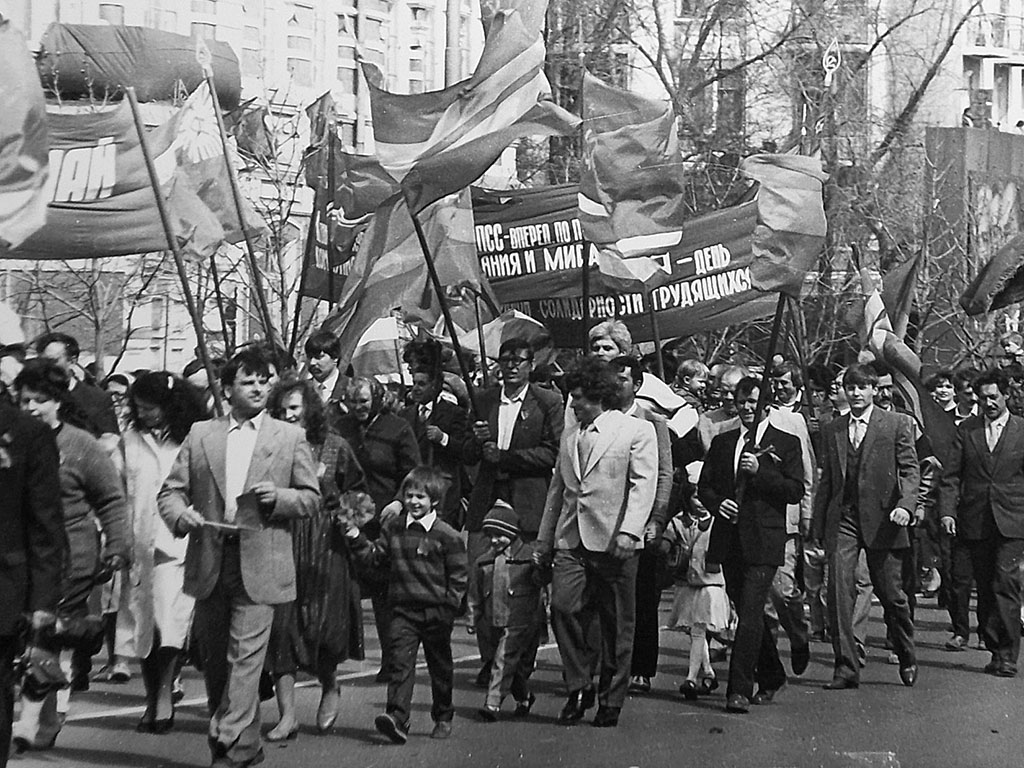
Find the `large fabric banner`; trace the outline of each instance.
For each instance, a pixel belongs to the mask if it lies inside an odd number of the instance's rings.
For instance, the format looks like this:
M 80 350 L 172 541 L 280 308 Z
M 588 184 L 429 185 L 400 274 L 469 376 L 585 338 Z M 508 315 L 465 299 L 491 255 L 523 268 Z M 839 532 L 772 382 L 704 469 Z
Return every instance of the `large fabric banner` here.
M 91 113 L 48 113 L 47 118 L 50 140 L 49 162 L 50 174 L 45 191 L 48 204 L 46 224 L 16 249 L 2 252 L 2 257 L 34 259 L 77 259 L 134 254 L 167 250 L 167 243 L 128 104 L 124 102 L 115 108 Z M 155 155 L 162 148 L 151 147 Z
M 589 261 L 591 323 L 617 316 L 628 325 L 635 341 L 654 340 L 644 293 L 620 292 L 603 284 L 596 253 L 584 239 L 577 215 L 577 185 L 570 184 L 536 189 L 507 192 L 473 191 L 476 245 L 481 266 L 498 299 L 507 308 L 517 309 L 547 325 L 557 346 L 577 346 L 583 339 L 582 270 L 585 253 Z M 748 202 L 688 220 L 682 241 L 656 257 L 668 281 L 649 292 L 662 339 L 740 324 L 772 315 L 777 301 L 776 295 L 760 292 L 751 285 L 752 238 L 757 221 L 757 202 Z

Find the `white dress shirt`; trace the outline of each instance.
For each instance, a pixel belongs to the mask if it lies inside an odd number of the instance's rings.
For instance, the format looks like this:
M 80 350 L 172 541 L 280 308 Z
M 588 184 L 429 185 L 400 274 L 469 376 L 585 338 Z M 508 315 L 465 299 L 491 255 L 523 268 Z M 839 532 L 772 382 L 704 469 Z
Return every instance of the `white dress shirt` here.
M 508 398 L 503 388 L 501 391 L 498 414 L 498 423 L 497 446 L 500 450 L 508 450 L 510 445 L 513 430 L 520 413 L 529 386 L 527 382 L 512 398 Z
M 229 416 L 229 427 L 226 444 L 225 479 L 225 505 L 224 520 L 228 523 L 234 523 L 237 511 L 237 497 L 245 491 L 245 484 L 265 410 L 248 420 L 238 421 L 234 415 Z
M 985 418 L 986 442 L 990 452 L 993 452 L 1009 419 L 1009 411 L 1007 410 L 998 418 L 990 421 L 987 417 Z
M 750 431 L 740 423 L 739 438 L 734 453 L 734 471 L 738 471 L 741 455 L 746 445 L 747 437 Z M 769 421 L 765 417 L 757 426 L 755 444 L 759 444 L 763 437 L 766 430 L 769 425 Z
M 432 511 L 418 519 L 414 518 L 412 515 L 408 515 L 407 518 L 406 527 L 409 528 L 414 524 L 421 525 L 425 531 L 429 532 L 437 519 L 437 512 L 432 510 Z
M 868 406 L 860 416 L 855 416 L 850 411 L 850 419 L 848 429 L 848 438 L 852 446 L 856 449 L 864 439 L 873 412 L 874 404 Z
M 326 403 L 330 400 L 340 376 L 340 369 L 336 368 L 331 375 L 326 378 L 323 382 L 317 382 L 317 387 L 323 402 Z

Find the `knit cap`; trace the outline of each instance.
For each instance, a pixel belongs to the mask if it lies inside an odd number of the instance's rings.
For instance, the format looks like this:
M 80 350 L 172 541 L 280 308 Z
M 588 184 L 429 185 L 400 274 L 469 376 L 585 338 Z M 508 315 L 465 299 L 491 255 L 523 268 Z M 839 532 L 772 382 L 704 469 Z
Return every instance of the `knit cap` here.
M 512 507 L 503 500 L 498 499 L 484 518 L 482 528 L 485 533 L 504 535 L 512 539 L 518 538 L 520 532 L 518 516 Z

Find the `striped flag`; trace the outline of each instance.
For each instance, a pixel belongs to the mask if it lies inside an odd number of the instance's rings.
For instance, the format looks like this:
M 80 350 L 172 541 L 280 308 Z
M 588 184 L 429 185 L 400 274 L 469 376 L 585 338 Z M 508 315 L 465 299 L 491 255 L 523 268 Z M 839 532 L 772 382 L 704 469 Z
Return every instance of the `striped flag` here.
M 500 10 L 492 20 L 479 64 L 471 78 L 439 91 L 407 95 L 394 94 L 383 89 L 381 72 L 372 62 L 361 62 L 370 90 L 375 149 L 382 166 L 403 186 L 414 213 L 442 197 L 469 186 L 489 168 L 512 141 L 529 135 L 572 135 L 578 125 L 578 119 L 545 98 L 550 90 L 543 70 L 545 50 L 537 15 L 514 10 Z
M 828 177 L 822 170 L 820 158 L 791 154 L 758 154 L 744 159 L 740 167 L 746 175 L 760 183 L 757 193 L 758 221 L 753 234 L 752 246 L 754 257 L 750 269 L 754 287 L 765 292 L 783 292 L 798 296 L 816 267 L 816 260 L 824 245 L 827 227 L 823 203 L 823 183 Z
M 48 202 L 45 187 L 49 175 L 48 164 L 49 143 L 46 120 L 46 105 L 38 74 L 24 38 L 7 20 L 0 18 L 0 95 L 0 166 L 0 243 L 13 249 L 46 223 Z
M 337 307 L 321 326 L 341 338 L 343 360 L 350 358 L 359 340 L 373 322 L 399 309 L 408 321 L 418 321 L 431 328 L 441 311 L 428 278 L 426 263 L 413 227 L 410 213 L 403 195 L 396 193 L 378 208 L 362 238 Z M 420 220 L 442 284 L 449 285 L 469 279 L 485 284 L 476 255 L 471 200 L 467 189 L 456 197 L 436 202 L 426 210 Z
M 863 339 L 870 352 L 892 370 L 894 387 L 901 395 L 908 410 L 929 439 L 934 454 L 940 462 L 944 461 L 946 451 L 954 439 L 955 425 L 950 415 L 939 407 L 922 385 L 920 375 L 922 364 L 918 355 L 899 337 L 894 333 L 882 296 L 876 274 L 865 268 L 861 268 L 862 289 L 865 295 Z
M 633 290 L 661 286 L 672 278 L 669 250 L 681 243 L 686 210 L 683 186 L 682 160 L 678 144 L 676 119 L 670 103 L 649 99 L 605 84 L 590 74 L 584 73 L 582 104 L 584 149 L 578 200 L 579 216 L 585 239 L 594 245 L 598 253 L 599 267 L 607 287 L 619 290 Z

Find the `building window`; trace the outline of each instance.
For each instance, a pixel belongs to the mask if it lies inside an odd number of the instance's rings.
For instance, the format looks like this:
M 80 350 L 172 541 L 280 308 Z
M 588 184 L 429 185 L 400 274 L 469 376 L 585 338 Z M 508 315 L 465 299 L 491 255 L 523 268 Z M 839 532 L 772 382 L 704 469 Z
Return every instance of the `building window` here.
M 358 17 L 348 14 L 337 14 L 337 30 L 339 36 L 351 37 L 355 38 L 358 37 Z
M 99 13 L 100 19 L 112 25 L 116 25 L 120 26 L 124 25 L 124 7 L 119 4 L 101 3 L 99 6 Z
M 362 58 L 367 61 L 371 62 L 383 68 L 385 65 L 385 54 L 383 51 L 371 48 L 367 48 L 362 51 Z
M 191 25 L 191 37 L 207 40 L 216 40 L 216 25 L 207 23 L 193 22 Z
M 343 93 L 354 95 L 358 93 L 358 70 L 352 67 L 339 66 L 337 69 L 337 80 Z
M 287 68 L 296 84 L 306 86 L 312 85 L 312 66 L 309 60 L 294 58 L 287 58 Z
M 286 12 L 289 14 L 288 20 L 288 24 L 302 29 L 312 30 L 314 27 L 315 17 L 314 8 L 296 3 L 290 3 Z
M 287 38 L 287 46 L 289 50 L 307 53 L 311 53 L 312 49 L 312 42 L 310 38 L 301 36 L 289 35 Z
M 409 94 L 419 94 L 424 92 L 424 84 L 422 80 L 416 79 L 410 79 L 409 84 Z
M 212 14 L 210 15 L 216 14 L 216 0 L 191 0 L 191 10 L 193 13 Z
M 261 44 L 261 39 L 260 31 L 259 27 L 248 25 L 244 27 L 243 39 L 244 43 L 250 46 L 257 47 Z
M 422 73 L 424 70 L 424 63 L 423 59 L 418 57 L 414 57 L 409 59 L 409 71 L 412 73 Z
M 363 22 L 364 40 L 371 42 L 384 39 L 384 30 L 383 23 L 380 19 L 364 18 Z
M 337 51 L 338 58 L 340 62 L 350 62 L 354 63 L 356 60 L 356 50 L 354 45 L 348 44 L 343 44 L 338 46 Z
M 430 22 L 430 13 L 428 9 L 423 7 L 413 6 L 410 9 L 413 25 L 422 26 L 429 26 Z
M 252 76 L 257 76 L 261 74 L 262 68 L 262 60 L 259 50 L 244 48 L 242 52 L 241 66 L 243 75 Z
M 341 121 L 338 127 L 340 140 L 343 147 L 348 148 L 354 148 L 356 145 L 356 126 L 354 122 L 346 121 Z

